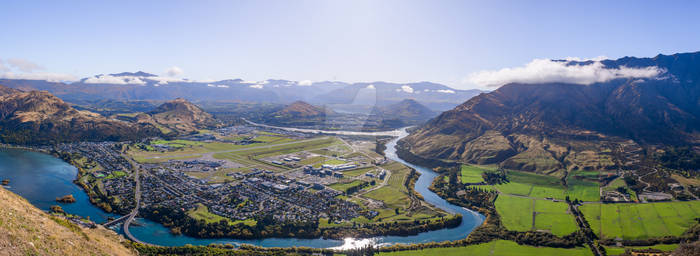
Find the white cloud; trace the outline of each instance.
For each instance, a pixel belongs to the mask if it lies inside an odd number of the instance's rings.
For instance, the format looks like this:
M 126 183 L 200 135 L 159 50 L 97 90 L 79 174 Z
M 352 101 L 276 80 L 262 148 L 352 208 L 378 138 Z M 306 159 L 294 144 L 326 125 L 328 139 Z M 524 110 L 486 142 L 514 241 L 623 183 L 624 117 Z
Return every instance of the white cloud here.
M 298 84 L 300 86 L 310 86 L 312 85 L 312 81 L 310 80 L 301 80 L 303 81 L 299 81 Z
M 471 83 L 482 86 L 500 86 L 509 83 L 548 83 L 555 82 L 570 83 L 586 85 L 598 82 L 604 82 L 619 78 L 648 78 L 655 77 L 664 72 L 663 70 L 656 67 L 632 68 L 623 66 L 619 68 L 607 68 L 599 61 L 593 61 L 592 63 L 585 65 L 574 64 L 569 61 L 555 61 L 548 59 L 536 59 L 522 67 L 508 68 L 492 71 L 482 71 L 471 74 L 465 81 Z
M 239 83 L 244 84 L 258 84 L 258 82 L 256 81 L 252 81 L 244 80 Z
M 414 91 L 415 90 L 411 87 L 407 85 L 403 85 L 402 87 L 401 85 L 401 91 L 408 93 L 413 93 Z
M 3 61 L 2 60 L 1 58 L 0 61 L 0 72 L 2 72 L 9 71 L 9 67 L 5 66 Z
M 83 83 L 90 84 L 127 84 L 144 85 L 146 82 L 139 77 L 129 76 L 122 76 L 102 75 L 92 77 L 88 78 Z
M 365 87 L 367 89 L 372 89 L 373 90 L 377 88 L 373 85 L 371 84 Z
M 32 80 L 45 80 L 51 82 L 70 82 L 78 80 L 75 76 L 67 74 L 44 72 L 34 73 L 34 71 L 46 69 L 40 65 L 27 60 L 15 58 L 12 58 L 5 61 L 0 60 L 0 78 L 7 79 Z
M 218 88 L 229 88 L 229 86 L 227 85 L 217 85 Z
M 46 69 L 44 67 L 40 65 L 24 59 L 12 58 L 11 58 L 7 60 L 7 62 L 10 66 L 22 72 L 31 73 L 37 70 L 42 70 Z
M 250 88 L 259 89 L 263 89 L 264 86 L 261 84 L 254 84 L 249 86 Z
M 7 79 L 13 79 L 36 80 L 45 80 L 51 82 L 55 82 L 74 81 L 78 79 L 75 76 L 66 74 L 52 73 L 19 73 L 7 72 L 5 73 L 0 73 L 0 78 Z
M 442 93 L 454 94 L 456 92 L 453 90 L 446 89 L 443 89 L 439 90 L 435 90 L 435 92 Z
M 174 67 L 171 67 L 166 70 L 166 74 L 171 77 L 174 77 L 182 75 L 184 71 L 180 68 L 176 66 L 172 66 Z
M 169 83 L 170 82 L 192 82 L 194 81 L 189 81 L 177 78 L 169 77 L 151 76 L 153 77 L 143 77 L 142 79 L 157 81 L 157 84 L 160 85 L 164 85 Z

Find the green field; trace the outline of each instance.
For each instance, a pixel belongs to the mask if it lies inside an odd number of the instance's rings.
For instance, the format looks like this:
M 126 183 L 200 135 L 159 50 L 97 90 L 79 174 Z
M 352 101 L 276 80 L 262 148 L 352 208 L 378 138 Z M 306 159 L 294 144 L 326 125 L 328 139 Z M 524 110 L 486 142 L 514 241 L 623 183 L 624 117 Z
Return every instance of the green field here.
M 546 230 L 557 236 L 562 236 L 567 235 L 578 229 L 573 216 L 567 213 L 567 204 L 563 202 L 554 202 L 546 200 L 540 200 L 504 195 L 500 195 L 496 201 L 496 209 L 501 216 L 501 220 L 504 226 L 509 230 L 519 231 L 538 230 Z M 534 217 L 534 228 L 533 225 L 533 215 Z
M 123 177 L 127 175 L 125 172 L 121 171 L 113 171 L 113 172 L 109 174 L 109 175 L 104 178 L 107 179 L 111 179 L 116 178 Z
M 676 236 L 681 234 L 695 223 L 694 219 L 700 216 L 700 201 L 691 201 L 687 202 L 669 202 L 638 204 L 587 204 L 579 207 L 595 233 L 604 238 L 641 239 L 671 235 Z
M 535 200 L 535 230 L 548 230 L 553 234 L 559 236 L 565 236 L 577 230 L 578 228 L 573 215 L 567 213 L 568 205 L 563 202 L 556 202 L 545 200 Z
M 462 165 L 461 168 L 461 179 L 462 183 L 477 183 L 482 182 L 484 181 L 482 175 L 483 174 L 484 170 L 474 166 L 468 165 Z
M 362 196 L 365 197 L 384 202 L 386 208 L 378 210 L 380 219 L 393 218 L 398 217 L 395 213 L 394 209 L 404 209 L 408 207 L 410 203 L 410 199 L 408 195 L 408 191 L 404 184 L 411 170 L 396 161 L 390 164 L 382 166 L 384 168 L 391 171 L 392 173 L 388 181 L 386 186 L 380 188 L 367 193 Z M 399 214 L 403 216 L 403 211 Z
M 663 251 L 671 251 L 675 250 L 678 246 L 678 244 L 658 244 L 660 245 L 648 246 L 644 246 L 622 247 L 605 247 L 606 251 L 609 256 L 619 255 L 625 252 L 626 249 L 642 250 L 651 248 Z
M 363 183 L 362 181 L 358 180 L 352 180 L 354 181 L 343 183 L 337 183 L 329 185 L 329 187 L 333 188 L 333 189 L 347 193 L 347 189 L 351 187 L 359 185 Z
M 354 177 L 360 176 L 365 174 L 367 172 L 374 169 L 375 168 L 367 167 L 369 168 L 364 168 L 356 169 L 348 171 L 344 171 L 343 173 L 345 176 Z
M 286 137 L 272 136 L 259 136 L 254 139 L 256 141 L 270 143 L 278 143 L 294 141 L 293 139 L 285 138 Z
M 495 203 L 497 212 L 500 214 L 502 223 L 508 230 L 521 231 L 527 231 L 532 229 L 533 211 L 533 200 L 531 199 L 517 197 L 504 195 L 499 195 Z
M 230 220 L 226 218 L 209 212 L 207 207 L 201 204 L 198 204 L 197 208 L 192 210 L 188 211 L 188 215 L 193 218 L 199 220 L 203 220 L 207 223 L 216 223 L 221 221 L 222 220 Z
M 256 221 L 252 219 L 241 220 L 237 221 L 232 221 L 229 219 L 209 212 L 207 207 L 201 204 L 198 204 L 198 207 L 187 212 L 188 215 L 194 219 L 199 220 L 203 220 L 207 223 L 216 223 L 224 220 L 228 221 L 230 225 L 234 225 L 240 223 L 246 224 L 247 225 L 252 226 L 256 225 Z
M 538 247 L 519 245 L 515 242 L 504 240 L 497 240 L 492 242 L 462 247 L 434 248 L 420 250 L 391 252 L 378 254 L 385 256 L 416 256 L 429 255 L 452 256 L 478 255 L 505 256 L 566 256 L 585 256 L 592 255 L 591 250 L 584 247 L 569 249 L 558 248 Z
M 323 162 L 317 163 L 312 166 L 315 167 L 319 167 L 325 164 L 332 165 L 337 165 L 349 163 L 346 161 L 335 159 L 328 159 Z
M 551 176 L 515 171 L 509 171 L 508 176 L 509 182 L 493 186 L 499 191 L 506 194 L 518 195 L 539 198 L 544 198 L 565 199 L 567 195 L 573 200 L 578 199 L 584 201 L 600 201 L 599 192 L 597 183 L 587 181 L 579 180 L 572 178 L 568 179 L 568 188 L 563 186 L 559 178 Z
M 326 160 L 326 158 L 321 156 L 312 156 L 314 157 L 309 157 L 299 161 L 299 164 L 304 165 L 309 165 L 324 161 Z

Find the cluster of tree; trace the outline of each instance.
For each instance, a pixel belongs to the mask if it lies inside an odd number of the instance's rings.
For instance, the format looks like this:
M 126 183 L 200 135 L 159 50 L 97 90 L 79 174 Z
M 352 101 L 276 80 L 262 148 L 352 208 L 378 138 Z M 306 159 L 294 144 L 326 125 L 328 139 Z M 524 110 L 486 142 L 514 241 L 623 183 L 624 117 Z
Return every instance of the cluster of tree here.
M 203 220 L 192 219 L 183 209 L 170 208 L 162 206 L 153 206 L 140 212 L 144 217 L 158 222 L 169 228 L 179 228 L 176 230 L 189 236 L 201 238 L 221 238 L 225 237 L 236 238 L 250 239 L 270 237 L 288 237 L 311 238 L 319 237 L 321 233 L 318 228 L 318 222 L 276 222 L 271 215 L 263 215 L 256 218 L 257 223 L 253 226 L 247 225 L 243 223 L 232 224 L 227 220 L 223 220 L 218 222 L 208 223 Z
M 325 238 L 338 239 L 342 239 L 346 237 L 354 237 L 358 238 L 380 236 L 407 236 L 416 235 L 420 233 L 439 229 L 456 227 L 460 225 L 462 220 L 462 215 L 456 215 L 451 217 L 432 220 L 418 220 L 403 222 L 395 222 L 358 224 L 356 223 L 350 227 L 342 227 L 322 228 L 322 236 Z
M 694 175 L 697 175 L 697 171 L 700 170 L 700 154 L 692 148 L 688 146 L 682 147 L 671 147 L 662 153 L 657 155 L 656 158 L 662 166 L 672 169 L 690 171 L 695 171 Z
M 348 250 L 345 250 L 343 253 L 347 256 L 371 256 L 376 254 L 377 253 L 377 249 L 370 245 L 366 246 L 365 246 Z
M 386 149 L 387 149 L 386 144 L 391 138 L 376 138 L 375 141 L 375 147 L 374 151 L 378 154 L 384 156 L 384 153 Z
M 334 255 L 334 251 L 330 249 L 320 249 L 304 247 L 270 248 L 266 248 L 248 245 L 242 245 L 237 248 L 231 244 L 214 244 L 207 246 L 198 246 L 188 245 L 176 247 L 166 247 L 147 245 L 132 242 L 128 244 L 142 255 L 208 255 L 215 256 L 219 255 L 223 256 L 250 255 L 273 256 L 292 255 L 290 256 L 303 255 Z
M 357 192 L 363 188 L 369 185 L 370 185 L 370 183 L 365 181 L 362 181 L 361 183 L 347 188 L 345 191 L 346 196 L 347 195 L 351 195 Z
M 498 171 L 494 172 L 490 171 L 484 172 L 482 173 L 482 177 L 487 184 L 492 185 L 496 185 L 506 183 L 510 182 L 509 181 L 506 174 L 504 170 L 499 169 Z

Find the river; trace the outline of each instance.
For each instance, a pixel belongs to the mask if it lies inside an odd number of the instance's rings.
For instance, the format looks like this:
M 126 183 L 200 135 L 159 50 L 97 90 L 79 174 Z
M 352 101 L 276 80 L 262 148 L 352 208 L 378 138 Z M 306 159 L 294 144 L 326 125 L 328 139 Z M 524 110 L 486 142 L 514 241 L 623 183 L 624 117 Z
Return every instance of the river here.
M 349 248 L 371 244 L 382 245 L 400 243 L 416 243 L 449 241 L 463 239 L 475 228 L 484 221 L 484 216 L 480 214 L 449 203 L 428 189 L 432 181 L 438 174 L 429 169 L 408 163 L 398 157 L 396 153 L 396 142 L 407 135 L 406 128 L 393 131 L 398 137 L 387 143 L 385 154 L 388 158 L 402 163 L 417 170 L 421 175 L 415 185 L 415 190 L 422 195 L 427 202 L 448 212 L 462 215 L 462 223 L 458 227 L 426 232 L 411 236 L 384 236 L 366 239 L 358 239 L 348 238 L 343 241 L 338 240 L 322 239 L 271 238 L 251 240 L 233 239 L 203 239 L 190 237 L 182 235 L 177 236 L 170 234 L 169 229 L 155 222 L 144 219 L 137 219 L 138 225 L 132 225 L 129 230 L 137 238 L 148 243 L 166 246 L 181 246 L 186 244 L 199 245 L 208 245 L 213 243 L 248 244 L 266 247 L 282 247 L 301 246 L 317 248 L 336 248 L 340 249 Z M 73 193 L 77 200 L 76 204 L 66 204 L 62 205 L 67 212 L 83 216 L 87 216 L 101 224 L 108 217 L 113 215 L 105 213 L 90 203 L 85 193 L 76 185 L 72 183 L 77 173 L 76 168 L 50 155 L 13 149 L 1 149 L 0 154 L 0 179 L 10 178 L 11 182 L 8 189 L 26 198 L 40 209 L 47 210 L 51 205 L 55 205 L 55 197 Z

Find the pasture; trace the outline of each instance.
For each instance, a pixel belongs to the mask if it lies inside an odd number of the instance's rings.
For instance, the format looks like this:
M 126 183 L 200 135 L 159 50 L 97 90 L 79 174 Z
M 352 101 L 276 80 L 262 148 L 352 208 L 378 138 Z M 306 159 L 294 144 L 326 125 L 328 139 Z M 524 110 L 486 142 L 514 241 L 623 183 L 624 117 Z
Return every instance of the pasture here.
M 461 166 L 460 175 L 462 183 L 476 183 L 483 182 L 484 180 L 481 174 L 485 171 L 483 169 L 470 165 L 463 165 Z
M 550 232 L 555 235 L 560 236 L 568 235 L 578 229 L 575 222 L 574 217 L 567 212 L 568 205 L 563 202 L 556 202 L 545 200 L 532 199 L 505 195 L 500 195 L 496 201 L 496 209 L 501 216 L 501 220 L 505 228 L 509 230 L 518 231 L 538 230 Z
M 586 204 L 579 207 L 595 233 L 604 238 L 641 239 L 671 235 L 676 236 L 681 234 L 695 223 L 694 219 L 700 216 L 700 201 L 690 201 L 686 202 L 668 202 L 637 204 L 626 203 L 622 204 Z
M 523 245 L 519 245 L 515 242 L 504 240 L 497 240 L 491 242 L 461 247 L 433 248 L 420 250 L 404 251 L 381 253 L 378 255 L 385 256 L 415 256 L 430 255 L 453 256 L 473 255 L 500 256 L 524 256 L 528 255 L 545 256 L 587 256 L 592 254 L 590 249 L 583 247 L 568 249 L 559 248 L 537 247 Z
M 584 201 L 599 201 L 600 198 L 597 183 L 571 178 L 568 179 L 568 187 L 564 187 L 558 177 L 515 171 L 509 171 L 507 175 L 510 182 L 493 186 L 496 189 L 502 193 L 506 194 L 526 196 L 538 198 L 551 198 L 563 200 L 568 196 L 573 200 L 578 199 Z

